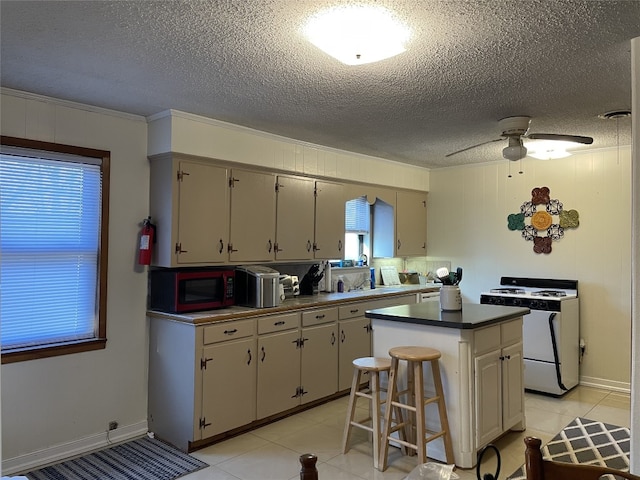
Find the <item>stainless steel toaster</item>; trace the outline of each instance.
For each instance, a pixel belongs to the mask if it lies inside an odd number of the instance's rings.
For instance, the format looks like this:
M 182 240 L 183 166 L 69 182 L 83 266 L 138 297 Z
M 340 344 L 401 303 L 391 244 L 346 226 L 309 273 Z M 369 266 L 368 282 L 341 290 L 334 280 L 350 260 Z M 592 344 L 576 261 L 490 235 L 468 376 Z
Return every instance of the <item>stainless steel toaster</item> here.
M 236 297 L 235 299 L 236 305 L 248 306 L 255 308 L 265 308 L 278 306 L 280 303 L 279 280 L 280 275 L 278 271 L 268 267 L 258 265 L 236 266 L 235 277 L 236 281 L 235 286 Z

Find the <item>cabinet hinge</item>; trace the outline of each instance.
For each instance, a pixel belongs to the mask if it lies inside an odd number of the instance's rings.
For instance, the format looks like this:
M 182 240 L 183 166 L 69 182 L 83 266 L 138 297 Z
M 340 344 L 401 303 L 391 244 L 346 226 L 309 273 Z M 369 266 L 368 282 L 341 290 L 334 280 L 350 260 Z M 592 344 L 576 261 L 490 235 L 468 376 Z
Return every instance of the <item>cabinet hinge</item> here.
M 184 176 L 188 176 L 190 175 L 189 173 L 184 171 L 178 170 L 177 173 L 177 181 L 179 181 L 179 182 L 184 180 Z
M 306 394 L 308 393 L 308 392 L 304 390 L 303 386 L 297 386 L 295 394 L 290 398 L 296 398 L 301 397 Z
M 176 243 L 175 246 L 175 254 L 187 253 L 187 251 L 182 249 L 182 247 L 181 243 Z
M 206 370 L 207 366 L 207 363 L 212 360 L 214 359 L 210 358 L 203 358 L 205 359 L 201 359 L 200 366 L 200 367 L 202 370 Z
M 280 188 L 280 184 L 276 182 L 275 185 L 275 192 L 278 193 Z
M 204 417 L 199 419 L 199 428 L 202 429 L 207 428 L 205 427 L 211 426 L 211 423 L 207 423 L 205 418 Z
M 315 187 L 314 188 L 314 197 L 317 197 L 318 195 L 318 190 L 317 186 Z

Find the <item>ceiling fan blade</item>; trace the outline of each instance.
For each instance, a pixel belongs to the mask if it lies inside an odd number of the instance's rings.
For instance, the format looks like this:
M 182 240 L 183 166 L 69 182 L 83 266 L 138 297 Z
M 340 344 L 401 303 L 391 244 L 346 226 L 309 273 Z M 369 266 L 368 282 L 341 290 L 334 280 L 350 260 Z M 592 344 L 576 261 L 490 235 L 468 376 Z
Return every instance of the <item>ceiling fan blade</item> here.
M 571 135 L 557 134 L 534 133 L 526 136 L 526 138 L 534 140 L 549 140 L 564 141 L 585 144 L 593 144 L 593 138 L 591 137 Z
M 449 157 L 469 150 L 473 149 L 480 146 L 504 140 L 504 138 L 499 138 L 497 139 L 491 140 L 478 144 L 459 150 L 445 155 L 445 157 Z

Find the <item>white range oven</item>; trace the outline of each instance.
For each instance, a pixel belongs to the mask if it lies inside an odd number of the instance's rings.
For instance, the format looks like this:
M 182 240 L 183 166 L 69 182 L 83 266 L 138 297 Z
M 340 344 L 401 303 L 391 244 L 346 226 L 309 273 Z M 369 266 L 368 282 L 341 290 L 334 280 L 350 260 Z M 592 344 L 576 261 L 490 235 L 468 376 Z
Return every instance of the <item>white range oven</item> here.
M 525 389 L 557 396 L 561 396 L 579 383 L 580 346 L 579 319 L 578 280 L 569 280 L 511 277 L 501 277 L 500 287 L 481 294 L 480 304 L 528 307 L 532 312 L 523 318 L 524 381 Z

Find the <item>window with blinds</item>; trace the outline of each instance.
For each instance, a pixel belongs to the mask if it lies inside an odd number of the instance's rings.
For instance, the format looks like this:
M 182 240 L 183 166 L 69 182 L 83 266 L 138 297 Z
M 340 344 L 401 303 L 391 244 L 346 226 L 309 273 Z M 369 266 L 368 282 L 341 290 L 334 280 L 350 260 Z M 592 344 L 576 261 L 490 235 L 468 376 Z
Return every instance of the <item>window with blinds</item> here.
M 2 316 L 0 331 L 3 364 L 13 357 L 23 360 L 48 356 L 43 350 L 49 349 L 51 355 L 94 349 L 77 346 L 87 342 L 104 343 L 105 327 L 106 260 L 100 257 L 106 249 L 103 227 L 105 220 L 105 175 L 108 171 L 108 157 L 104 152 L 38 143 L 40 147 L 49 145 L 53 150 L 24 148 L 30 141 L 12 142 L 3 137 L 0 159 L 0 309 Z M 87 154 L 92 156 L 77 155 L 64 150 Z
M 345 203 L 345 235 L 344 258 L 357 260 L 363 255 L 369 255 L 369 250 L 370 212 L 370 206 L 365 196 L 350 200 Z
M 370 225 L 370 206 L 366 197 L 363 196 L 346 202 L 345 215 L 345 232 L 365 234 L 369 233 Z

